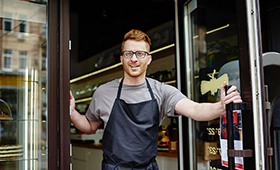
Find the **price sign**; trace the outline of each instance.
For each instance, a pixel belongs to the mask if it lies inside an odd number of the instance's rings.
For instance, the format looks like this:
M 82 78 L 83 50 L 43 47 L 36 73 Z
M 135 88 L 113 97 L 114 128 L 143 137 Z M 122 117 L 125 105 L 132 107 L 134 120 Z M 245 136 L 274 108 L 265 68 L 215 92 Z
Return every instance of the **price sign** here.
M 233 119 L 234 129 L 233 127 L 234 133 L 234 149 L 237 150 L 243 150 L 242 133 L 242 127 L 241 114 L 241 110 L 234 110 L 233 113 Z M 222 116 L 220 122 L 220 127 L 222 130 L 222 134 L 220 135 L 221 153 L 221 157 L 222 165 L 226 167 L 228 167 L 228 160 L 227 149 L 228 151 L 227 142 L 227 131 L 226 124 L 227 124 L 225 116 Z M 242 157 L 235 157 L 235 169 L 239 169 L 243 170 L 244 161 Z

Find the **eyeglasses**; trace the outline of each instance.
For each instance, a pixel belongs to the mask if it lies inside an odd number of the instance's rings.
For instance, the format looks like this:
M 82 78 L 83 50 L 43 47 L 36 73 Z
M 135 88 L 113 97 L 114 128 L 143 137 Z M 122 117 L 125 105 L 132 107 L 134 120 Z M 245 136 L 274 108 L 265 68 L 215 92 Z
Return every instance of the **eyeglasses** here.
M 132 55 L 135 54 L 138 59 L 142 59 L 146 57 L 146 54 L 150 55 L 149 54 L 149 53 L 145 51 L 138 51 L 132 52 L 134 51 L 123 51 L 122 53 L 125 58 L 130 59 L 134 56 Z

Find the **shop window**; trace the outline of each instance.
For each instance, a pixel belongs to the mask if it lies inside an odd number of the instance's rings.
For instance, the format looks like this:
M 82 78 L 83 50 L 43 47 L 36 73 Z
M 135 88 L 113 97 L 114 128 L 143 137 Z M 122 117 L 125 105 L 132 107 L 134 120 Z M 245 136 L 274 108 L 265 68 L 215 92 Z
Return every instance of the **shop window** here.
M 44 4 L 38 2 L 34 3 L 29 0 L 5 0 L 1 2 L 1 19 L 0 48 L 1 48 L 0 73 L 0 148 L 5 148 L 6 152 L 1 152 L 0 169 L 22 169 L 20 170 L 35 169 L 40 170 L 53 169 L 52 164 L 48 164 L 48 148 L 49 144 L 48 139 L 49 135 L 48 116 L 48 93 L 47 88 L 49 80 L 48 72 L 40 70 L 42 54 L 49 52 L 47 47 L 48 41 L 47 37 L 42 38 L 38 35 L 40 30 L 39 26 L 42 23 L 46 24 L 49 10 L 46 3 Z M 28 34 L 32 31 L 32 35 Z M 10 154 L 12 152 L 17 154 Z
M 19 67 L 19 71 L 24 71 L 26 69 L 27 65 L 27 51 L 20 51 L 19 54 L 19 61 L 18 59 Z
M 6 49 L 5 48 L 3 55 L 3 62 L 2 60 L 3 66 L 2 65 L 3 71 L 12 71 L 12 50 Z

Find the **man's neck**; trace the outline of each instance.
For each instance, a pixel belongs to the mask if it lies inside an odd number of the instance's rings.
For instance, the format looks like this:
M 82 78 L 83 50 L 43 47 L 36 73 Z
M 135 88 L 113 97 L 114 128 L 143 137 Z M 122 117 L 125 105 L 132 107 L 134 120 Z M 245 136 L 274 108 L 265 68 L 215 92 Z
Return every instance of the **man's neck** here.
M 125 76 L 124 79 L 123 84 L 130 85 L 139 85 L 144 83 L 145 81 L 146 76 L 145 78 L 145 76 L 141 76 L 135 77 Z M 121 77 L 120 81 L 122 79 Z

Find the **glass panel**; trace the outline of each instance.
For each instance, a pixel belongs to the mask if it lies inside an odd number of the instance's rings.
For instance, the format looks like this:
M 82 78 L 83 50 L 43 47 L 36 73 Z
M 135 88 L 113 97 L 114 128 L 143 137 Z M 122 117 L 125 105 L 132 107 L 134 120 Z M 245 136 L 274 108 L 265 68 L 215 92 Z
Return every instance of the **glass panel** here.
M 47 140 L 47 102 L 46 87 L 48 79 L 47 76 L 46 63 L 47 59 L 46 50 L 47 39 L 46 35 L 47 7 L 46 1 L 38 0 L 39 1 L 5 0 L 0 0 L 1 7 L 0 14 L 0 19 L 2 27 L 0 27 L 0 56 L 1 60 L 0 67 L 0 155 L 0 170 L 17 169 L 23 170 L 32 169 L 48 169 L 47 160 L 47 149 L 48 145 Z
M 188 55 L 193 57 L 191 58 L 193 69 L 193 86 L 192 99 L 198 102 L 215 102 L 219 100 L 220 93 L 219 89 L 224 81 L 228 81 L 230 85 L 235 85 L 239 88 L 238 43 L 236 14 L 235 7 L 235 1 L 229 1 L 217 0 L 213 1 L 201 0 L 190 2 L 185 8 L 188 14 L 186 14 L 187 19 L 189 22 L 185 24 L 190 29 L 188 33 L 190 38 L 191 43 Z M 196 163 L 195 167 L 200 170 L 219 169 L 227 169 L 222 165 L 221 148 L 221 141 L 220 136 L 224 131 L 220 130 L 222 123 L 218 117 L 216 120 L 201 122 L 195 122 L 195 129 L 194 129 L 196 136 L 195 140 L 196 152 Z

